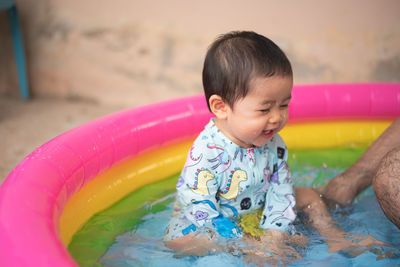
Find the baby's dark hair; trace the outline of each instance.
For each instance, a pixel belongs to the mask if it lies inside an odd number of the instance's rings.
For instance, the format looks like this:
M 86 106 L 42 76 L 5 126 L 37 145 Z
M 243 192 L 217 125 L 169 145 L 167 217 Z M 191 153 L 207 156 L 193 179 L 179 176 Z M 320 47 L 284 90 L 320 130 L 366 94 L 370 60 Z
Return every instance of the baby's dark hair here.
M 275 75 L 286 76 L 292 76 L 292 70 L 290 62 L 282 50 L 273 42 L 267 38 L 254 32 L 248 31 L 235 31 L 222 35 L 213 42 L 209 48 L 205 58 L 202 76 L 204 90 L 209 108 L 209 98 L 214 94 L 219 95 L 232 109 L 234 104 L 237 100 L 246 96 L 249 91 L 249 83 L 252 78 L 260 76 L 263 77 L 270 77 Z

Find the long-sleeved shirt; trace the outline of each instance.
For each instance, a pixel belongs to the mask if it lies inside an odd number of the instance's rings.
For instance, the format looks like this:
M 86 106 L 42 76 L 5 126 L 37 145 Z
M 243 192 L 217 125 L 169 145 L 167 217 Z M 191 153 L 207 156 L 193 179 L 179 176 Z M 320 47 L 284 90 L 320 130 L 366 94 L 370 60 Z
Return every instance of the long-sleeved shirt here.
M 291 224 L 296 217 L 294 209 L 295 199 L 287 159 L 288 155 L 286 146 L 279 135 L 275 134 L 267 145 L 261 147 L 243 148 L 230 141 L 218 128 L 214 122 L 212 118 L 197 138 L 190 149 L 185 165 L 177 182 L 178 200 L 185 216 L 196 228 L 211 225 L 218 229 L 218 218 L 222 217 L 231 219 L 254 210 L 263 209 L 260 227 L 266 229 L 274 229 L 282 231 L 292 231 Z

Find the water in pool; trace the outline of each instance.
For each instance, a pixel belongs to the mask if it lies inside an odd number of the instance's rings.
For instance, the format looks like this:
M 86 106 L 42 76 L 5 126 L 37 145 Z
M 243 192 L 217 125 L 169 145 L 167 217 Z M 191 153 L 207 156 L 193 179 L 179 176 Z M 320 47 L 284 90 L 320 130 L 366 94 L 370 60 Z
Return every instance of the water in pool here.
M 349 253 L 344 252 L 332 253 L 327 252 L 328 248 L 321 236 L 307 225 L 300 218 L 296 223 L 296 228 L 305 235 L 310 238 L 306 248 L 302 252 L 302 258 L 287 264 L 292 266 L 400 266 L 400 231 L 385 217 L 376 200 L 373 189 L 369 188 L 359 196 L 351 207 L 344 209 L 337 209 L 332 211 L 333 217 L 346 232 L 362 235 L 370 234 L 377 239 L 391 244 L 391 246 L 379 246 L 368 249 L 359 249 Z M 201 257 L 177 257 L 174 252 L 167 248 L 161 240 L 163 233 L 172 213 L 172 203 L 168 209 L 158 212 L 149 213 L 142 218 L 143 222 L 137 225 L 133 230 L 118 236 L 113 244 L 99 261 L 104 266 L 183 266 L 252 266 L 252 264 L 246 264 L 244 258 L 226 253 Z M 318 168 L 309 169 L 303 168 L 302 170 L 294 171 L 292 176 L 296 185 L 307 186 L 326 183 L 326 179 L 342 171 L 341 169 Z M 159 201 L 164 201 L 169 198 L 173 199 L 174 195 L 170 195 Z

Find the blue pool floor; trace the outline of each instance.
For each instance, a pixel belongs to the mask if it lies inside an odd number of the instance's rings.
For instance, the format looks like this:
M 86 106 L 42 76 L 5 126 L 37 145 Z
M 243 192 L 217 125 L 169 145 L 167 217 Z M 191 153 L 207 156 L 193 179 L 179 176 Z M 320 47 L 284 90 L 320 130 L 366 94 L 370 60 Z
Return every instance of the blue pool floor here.
M 328 248 L 319 234 L 306 224 L 304 224 L 300 213 L 300 218 L 296 223 L 296 229 L 310 238 L 306 247 L 302 254 L 303 258 L 288 264 L 288 266 L 400 266 L 400 230 L 386 218 L 376 200 L 373 189 L 370 188 L 357 197 L 352 206 L 343 209 L 339 208 L 332 210 L 332 216 L 346 232 L 363 236 L 368 234 L 381 241 L 391 244 L 391 246 L 379 246 L 369 249 L 357 250 L 350 253 L 346 252 L 328 253 Z M 143 218 L 144 223 L 139 224 L 137 228 L 117 237 L 116 242 L 110 247 L 108 252 L 99 260 L 104 267 L 111 266 L 117 267 L 130 266 L 150 266 L 159 267 L 172 266 L 176 267 L 201 266 L 252 266 L 252 264 L 246 264 L 243 258 L 226 253 L 201 257 L 176 257 L 175 253 L 166 247 L 161 239 L 173 209 L 171 204 L 168 210 L 156 213 L 150 213 Z M 342 170 L 314 169 L 312 170 L 303 170 L 292 175 L 298 178 L 294 181 L 296 185 L 307 186 L 315 185 L 315 177 L 320 177 L 325 181 Z

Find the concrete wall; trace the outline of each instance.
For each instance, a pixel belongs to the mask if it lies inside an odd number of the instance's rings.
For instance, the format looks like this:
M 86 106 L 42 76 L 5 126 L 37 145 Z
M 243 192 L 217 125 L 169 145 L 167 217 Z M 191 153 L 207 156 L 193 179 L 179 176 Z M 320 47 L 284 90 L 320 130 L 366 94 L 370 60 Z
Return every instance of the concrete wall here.
M 300 1 L 278 0 L 263 0 L 243 1 L 239 0 L 199 1 L 171 0 L 167 1 L 109 0 L 17 0 L 21 16 L 26 44 L 30 85 L 35 97 L 55 97 L 109 104 L 132 106 L 202 92 L 201 72 L 204 55 L 208 46 L 217 35 L 232 30 L 254 30 L 269 37 L 281 46 L 288 55 L 294 67 L 295 84 L 390 81 L 400 82 L 400 0 L 335 0 L 304 0 Z M 11 52 L 11 47 L 5 14 L 0 12 L 0 95 L 16 95 L 16 77 Z

